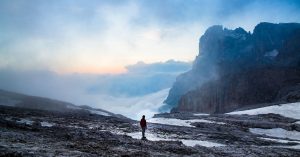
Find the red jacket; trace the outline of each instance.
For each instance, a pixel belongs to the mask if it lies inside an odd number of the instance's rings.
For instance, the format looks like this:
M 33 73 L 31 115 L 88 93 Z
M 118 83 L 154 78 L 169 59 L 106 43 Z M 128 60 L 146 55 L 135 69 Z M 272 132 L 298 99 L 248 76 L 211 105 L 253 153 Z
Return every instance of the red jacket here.
M 143 129 L 143 127 L 147 127 L 146 121 L 143 117 L 140 121 L 140 125 Z

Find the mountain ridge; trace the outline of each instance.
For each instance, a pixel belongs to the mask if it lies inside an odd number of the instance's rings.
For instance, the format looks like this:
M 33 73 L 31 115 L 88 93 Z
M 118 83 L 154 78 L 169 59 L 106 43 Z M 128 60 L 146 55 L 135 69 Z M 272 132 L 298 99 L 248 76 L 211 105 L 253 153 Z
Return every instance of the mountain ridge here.
M 283 23 L 277 24 L 262 22 L 256 26 L 252 34 L 239 27 L 233 30 L 228 29 L 218 25 L 210 27 L 200 39 L 199 46 L 199 53 L 194 62 L 193 69 L 179 76 L 171 89 L 168 97 L 165 101 L 168 107 L 172 107 L 174 111 L 193 111 L 209 113 L 223 113 L 232 111 L 243 107 L 265 103 L 274 103 L 295 102 L 300 100 L 300 90 L 299 86 L 300 80 L 300 47 L 298 43 L 300 42 L 300 24 L 296 23 Z

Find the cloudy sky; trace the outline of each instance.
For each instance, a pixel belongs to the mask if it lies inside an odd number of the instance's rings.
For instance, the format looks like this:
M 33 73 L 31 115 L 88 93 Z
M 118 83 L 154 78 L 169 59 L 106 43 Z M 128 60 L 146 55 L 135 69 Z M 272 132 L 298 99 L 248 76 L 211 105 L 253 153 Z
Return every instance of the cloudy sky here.
M 137 119 L 143 114 L 150 115 L 157 112 L 177 76 L 191 68 L 192 62 L 198 53 L 198 42 L 200 37 L 210 25 L 222 25 L 231 29 L 242 27 L 248 31 L 252 31 L 255 25 L 261 22 L 300 22 L 300 1 L 296 0 L 151 0 L 18 0 L 0 0 L 0 89 L 63 100 L 79 105 L 88 105 L 118 113 Z
M 0 0 L 0 68 L 24 70 L 47 70 L 62 73 L 119 73 L 127 71 L 125 66 L 141 61 L 149 63 L 166 61 L 170 59 L 185 61 L 192 61 L 198 53 L 198 40 L 207 27 L 216 24 L 221 24 L 229 28 L 243 27 L 250 32 L 257 23 L 262 21 L 275 22 L 300 22 L 300 6 L 299 1 L 284 0 L 280 1 L 276 0 L 204 0 L 105 0 L 61 0 L 51 1 L 29 0 Z

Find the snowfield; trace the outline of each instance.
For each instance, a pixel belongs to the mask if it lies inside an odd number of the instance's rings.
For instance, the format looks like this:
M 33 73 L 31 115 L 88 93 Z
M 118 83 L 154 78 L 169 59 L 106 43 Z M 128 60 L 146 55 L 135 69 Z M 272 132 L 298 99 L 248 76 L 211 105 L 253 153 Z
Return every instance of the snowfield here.
M 161 124 L 172 125 L 179 126 L 192 127 L 196 127 L 190 124 L 197 122 L 208 123 L 212 123 L 224 125 L 226 123 L 220 122 L 210 121 L 208 120 L 200 119 L 184 120 L 172 118 L 152 118 L 146 121 L 149 121 L 147 122 Z
M 251 115 L 266 114 L 270 113 L 279 114 L 285 117 L 293 118 L 295 119 L 299 119 L 300 121 L 300 102 L 296 102 L 298 103 L 294 103 L 284 104 L 276 105 L 260 108 L 248 110 L 242 111 L 236 111 L 228 113 L 226 114 L 244 114 Z
M 42 123 L 41 121 L 41 126 L 46 127 L 51 127 L 55 125 L 52 123 L 48 123 L 50 122 L 43 121 Z

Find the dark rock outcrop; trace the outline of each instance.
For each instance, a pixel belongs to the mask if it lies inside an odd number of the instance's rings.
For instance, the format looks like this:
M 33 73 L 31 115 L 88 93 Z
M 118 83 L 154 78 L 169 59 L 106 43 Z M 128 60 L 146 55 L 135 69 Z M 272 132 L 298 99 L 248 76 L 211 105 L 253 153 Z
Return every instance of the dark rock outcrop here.
M 211 113 L 223 113 L 246 107 L 257 107 L 268 104 L 300 101 L 300 24 L 294 23 L 282 23 L 278 24 L 264 23 L 260 23 L 255 28 L 252 34 L 241 28 L 233 30 L 226 29 L 221 26 L 211 26 L 200 39 L 199 50 L 199 54 L 194 62 L 193 69 L 186 73 L 179 76 L 171 90 L 168 97 L 165 102 L 170 106 L 176 108 L 172 111 L 193 111 Z

